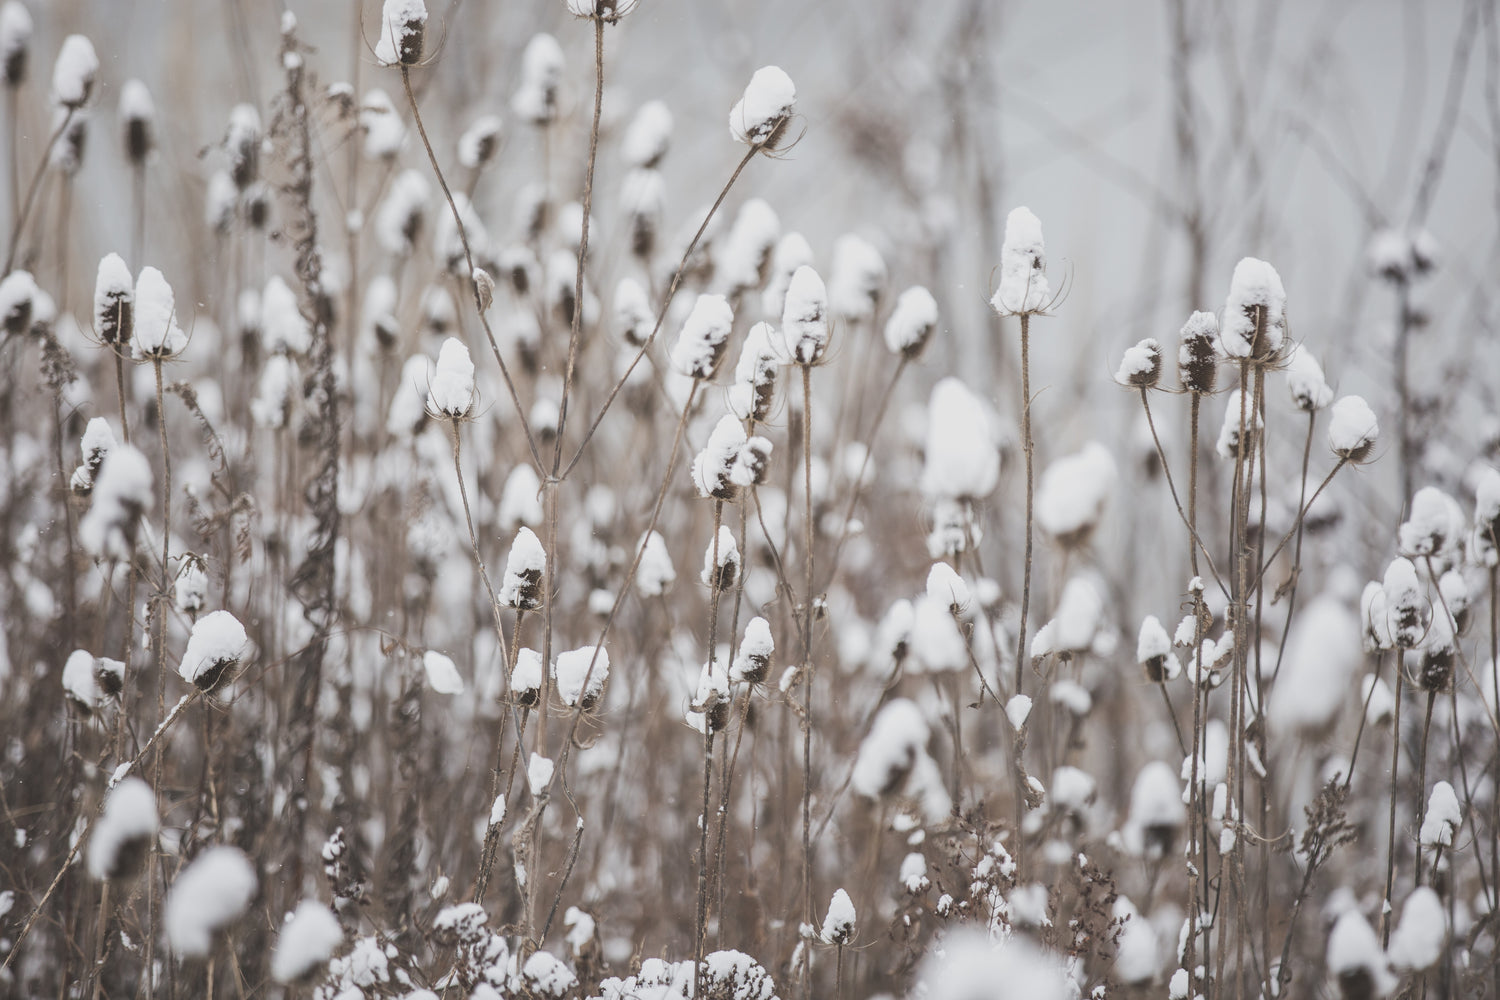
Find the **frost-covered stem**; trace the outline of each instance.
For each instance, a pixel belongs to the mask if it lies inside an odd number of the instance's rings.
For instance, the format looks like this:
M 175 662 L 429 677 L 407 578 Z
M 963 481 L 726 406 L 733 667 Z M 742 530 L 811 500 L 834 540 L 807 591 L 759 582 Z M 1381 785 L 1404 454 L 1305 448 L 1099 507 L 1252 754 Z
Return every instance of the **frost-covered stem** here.
M 52 151 L 71 123 L 78 109 L 69 105 L 61 122 L 52 133 L 29 183 L 24 201 L 18 211 L 12 211 L 13 224 L 9 247 L 3 268 L 0 268 L 0 274 L 8 274 L 12 269 L 23 230 L 35 203 L 42 179 L 45 175 Z M 14 107 L 12 107 L 11 120 L 12 140 L 14 137 Z M 15 142 L 11 146 L 14 165 Z
M 1386 872 L 1381 920 L 1382 947 L 1389 947 L 1396 841 L 1396 817 L 1398 793 L 1398 775 L 1401 745 L 1401 707 L 1405 673 L 1402 651 L 1397 649 L 1395 657 L 1395 667 L 1396 681 L 1394 699 L 1392 754 L 1390 780 L 1390 799 L 1388 825 L 1388 844 Z
M 814 674 L 812 662 L 812 627 L 814 602 L 813 507 L 811 469 L 811 365 L 802 365 L 802 451 L 805 490 L 804 526 L 804 578 L 802 647 L 804 678 L 802 731 L 803 741 L 802 835 L 803 841 L 803 893 L 806 918 L 810 923 L 814 919 L 810 808 L 812 787 L 811 739 L 812 723 L 812 693 Z M 810 995 L 810 961 L 803 965 L 803 985 L 805 994 Z
M 551 474 L 556 476 L 560 466 L 568 407 L 581 336 L 585 263 L 587 257 L 596 159 L 599 139 L 603 88 L 603 47 L 604 18 L 596 16 L 592 19 L 595 32 L 595 85 L 593 111 L 582 203 L 582 221 L 576 273 L 574 302 L 566 370 L 559 406 L 558 420 Z
M 88 842 L 93 829 L 103 811 L 104 800 L 102 797 L 70 849 L 49 885 L 14 938 L 0 970 L 8 969 L 20 951 L 20 947 L 84 847 Z M 199 698 L 203 692 L 195 688 L 190 694 L 185 695 L 156 729 L 148 741 L 133 758 L 121 765 L 111 777 L 111 785 L 122 779 L 150 753 L 160 739 L 187 707 Z M 149 948 L 152 937 L 148 932 L 147 943 Z
M 1014 694 L 1023 693 L 1027 622 L 1033 562 L 1034 476 L 1033 470 L 1034 446 L 1031 433 L 1029 371 L 1029 313 L 1023 312 L 1020 316 L 1021 342 L 1021 370 L 1022 390 L 1021 394 L 1022 438 L 1026 476 L 1025 539 L 1022 599 L 1017 640 Z
M 704 711 L 704 764 L 702 798 L 702 810 L 699 823 L 699 853 L 695 931 L 694 972 L 695 996 L 701 996 L 701 965 L 703 961 L 708 902 L 708 834 L 710 818 L 714 734 L 710 708 Z M 719 535 L 722 518 L 723 501 L 715 499 L 714 503 L 711 554 L 711 567 L 709 625 L 707 638 L 708 670 L 712 672 L 716 655 L 717 628 L 722 577 L 719 567 Z
M 558 478 L 566 479 L 581 458 L 614 401 L 629 379 L 638 363 L 648 352 L 665 320 L 687 264 L 711 221 L 740 175 L 760 148 L 752 146 L 740 161 L 719 194 L 685 251 L 663 297 L 651 334 L 646 338 L 629 364 L 613 385 L 575 452 Z
M 502 657 L 510 661 L 501 612 L 501 606 L 486 567 L 477 538 L 461 464 L 461 450 L 460 419 L 450 419 L 453 448 L 454 469 L 458 484 L 467 528 L 476 565 L 488 598 Z M 518 630 L 520 618 L 518 614 L 516 626 Z
M 1417 830 L 1421 831 L 1425 819 L 1427 800 L 1425 781 L 1427 758 L 1427 747 L 1437 689 L 1428 688 L 1421 739 L 1418 749 L 1418 778 L 1417 795 L 1418 811 L 1416 821 Z M 1414 887 L 1421 887 L 1423 874 L 1422 863 L 1423 844 L 1419 835 L 1416 846 L 1415 880 Z
M 527 442 L 531 456 L 539 472 L 544 467 L 524 408 L 521 404 L 508 367 L 504 361 L 485 313 L 478 285 L 473 276 L 475 266 L 465 227 L 427 135 L 410 82 L 409 67 L 402 63 L 400 70 L 404 89 L 419 135 L 454 219 L 468 268 L 467 284 L 472 293 L 475 308 L 500 371 Z

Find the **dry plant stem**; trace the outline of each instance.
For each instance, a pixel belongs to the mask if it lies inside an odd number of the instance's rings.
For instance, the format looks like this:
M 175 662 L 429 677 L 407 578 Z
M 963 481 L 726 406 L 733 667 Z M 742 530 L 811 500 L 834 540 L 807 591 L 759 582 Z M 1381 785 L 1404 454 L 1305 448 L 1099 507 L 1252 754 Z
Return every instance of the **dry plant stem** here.
M 132 251 L 131 264 L 136 270 L 142 266 L 145 226 L 146 176 L 144 164 L 138 164 L 133 169 L 133 204 Z
M 1375 692 L 1376 685 L 1373 681 L 1362 705 L 1362 713 L 1345 775 L 1344 786 L 1346 790 L 1350 787 L 1354 770 L 1362 740 L 1362 736 L 1367 724 L 1369 707 L 1372 698 Z M 1378 681 L 1383 654 L 1377 651 L 1374 677 Z
M 453 447 L 454 470 L 458 483 L 467 528 L 476 565 L 488 597 L 502 656 L 509 663 L 510 658 L 501 611 L 501 606 L 487 570 L 478 542 L 461 465 L 460 422 L 458 418 L 450 418 Z
M 877 410 L 870 429 L 866 435 L 865 450 L 857 473 L 851 486 L 849 499 L 827 571 L 830 577 L 837 574 L 843 548 L 848 539 L 855 510 L 863 490 L 864 476 L 872 454 L 874 441 L 890 405 L 896 386 L 911 360 L 903 354 L 888 384 L 881 395 Z
M 22 234 L 35 203 L 41 182 L 46 173 L 52 151 L 78 111 L 73 107 L 69 107 L 60 123 L 51 135 L 29 184 L 25 199 L 17 213 L 13 212 L 14 223 L 4 267 L 0 269 L 0 274 L 7 274 L 12 270 Z M 11 110 L 12 132 L 14 131 L 14 109 Z M 14 158 L 14 143 L 12 143 L 12 157 Z
M 1176 490 L 1170 467 L 1154 423 L 1154 419 L 1149 404 L 1149 397 L 1145 388 L 1141 388 L 1139 392 L 1159 462 L 1179 516 L 1188 530 L 1190 553 L 1193 565 L 1193 575 L 1197 575 L 1197 557 L 1200 551 L 1208 563 L 1210 572 L 1218 583 L 1221 590 L 1225 590 L 1224 582 L 1214 562 L 1211 554 L 1203 544 L 1196 531 L 1195 517 L 1185 513 Z M 1199 398 L 1195 393 L 1192 398 L 1196 408 Z M 1194 491 L 1196 486 L 1195 481 L 1191 486 Z
M 90 991 L 93 1000 L 98 1000 L 102 994 L 102 973 L 105 949 L 105 942 L 108 920 L 108 906 L 111 882 L 107 879 L 101 884 L 100 901 L 97 915 L 94 956 L 90 973 L 91 984 Z
M 1196 955 L 1199 936 L 1203 934 L 1205 945 L 1204 968 L 1210 965 L 1207 944 L 1208 929 L 1199 927 L 1207 910 L 1207 881 L 1204 877 L 1208 861 L 1206 805 L 1200 784 L 1199 772 L 1204 730 L 1205 687 L 1196 676 L 1191 678 L 1193 703 L 1193 741 L 1190 782 L 1190 843 L 1189 858 L 1197 862 L 1189 865 L 1189 894 L 1195 908 L 1192 929 L 1188 936 L 1185 959 L 1190 978 L 1196 977 L 1198 965 Z M 1201 397 L 1198 393 L 1190 393 L 1189 473 L 1187 526 L 1189 534 L 1190 570 L 1195 578 L 1198 574 L 1198 552 L 1201 547 L 1197 540 L 1196 513 L 1198 463 L 1198 440 Z M 1193 657 L 1200 657 L 1203 638 L 1203 620 L 1201 590 L 1193 589 L 1192 600 L 1195 624 Z M 1206 983 L 1198 982 L 1196 986 L 1207 989 Z
M 1437 693 L 1436 689 L 1428 689 L 1421 740 L 1418 749 L 1418 775 L 1417 796 L 1418 810 L 1416 825 L 1419 833 L 1425 821 L 1427 801 L 1425 781 L 1427 758 L 1427 747 L 1431 726 L 1434 704 Z M 1423 869 L 1422 861 L 1423 845 L 1419 834 L 1416 846 L 1415 880 L 1414 887 L 1420 887 L 1422 883 Z
M 458 211 L 445 177 L 439 166 L 424 126 L 410 81 L 409 68 L 403 64 L 400 68 L 404 91 L 425 150 L 451 211 L 463 247 L 468 268 L 467 284 L 472 294 L 476 310 L 525 436 L 530 453 L 539 472 L 544 468 L 525 409 L 521 404 L 509 370 L 503 359 L 484 310 L 478 285 L 473 278 L 475 267 L 464 223 Z
M 1297 534 L 1300 526 L 1303 522 L 1308 511 L 1321 493 L 1349 460 L 1341 457 L 1325 477 L 1313 494 L 1299 510 L 1294 527 L 1283 536 L 1269 556 L 1262 558 L 1260 569 L 1252 583 L 1252 587 L 1259 587 L 1261 580 L 1270 564 L 1280 552 Z
M 1390 799 L 1388 825 L 1388 848 L 1381 925 L 1382 947 L 1388 947 L 1389 943 L 1396 843 L 1396 815 L 1398 795 L 1398 774 L 1401 746 L 1401 707 L 1405 673 L 1402 650 L 1398 648 L 1395 655 L 1396 688 L 1395 686 L 1390 784 Z
M 1030 407 L 1031 401 L 1029 377 L 1029 328 L 1030 314 L 1022 312 L 1020 316 L 1021 340 L 1021 389 L 1022 437 L 1026 476 L 1025 539 L 1022 600 L 1017 640 L 1014 693 L 1023 694 L 1027 627 L 1033 558 L 1034 484 L 1033 462 L 1034 458 L 1034 445 L 1031 432 Z M 1020 809 L 1018 806 L 1018 843 Z
M 28 916 L 20 931 L 13 937 L 9 952 L 0 966 L 0 970 L 8 969 L 19 953 L 21 946 L 80 852 L 88 842 L 94 826 L 102 814 L 105 799 L 101 798 L 42 897 Z M 121 765 L 111 777 L 111 785 L 122 779 L 156 748 L 156 744 L 188 707 L 203 694 L 196 687 L 193 692 L 184 696 L 156 729 L 148 741 L 133 758 Z M 152 938 L 148 935 L 148 945 Z
M 713 769 L 714 731 L 711 722 L 712 708 L 706 708 L 704 714 L 704 762 L 702 796 L 702 811 L 699 818 L 699 851 L 697 881 L 697 901 L 695 921 L 694 976 L 694 996 L 701 996 L 701 971 L 704 955 L 704 945 L 708 903 L 708 837 Z M 712 673 L 716 654 L 717 626 L 722 577 L 719 568 L 719 535 L 722 518 L 723 501 L 715 499 L 713 510 L 713 529 L 711 548 L 711 583 L 708 636 L 707 634 L 708 668 Z
M 1295 610 L 1297 589 L 1301 567 L 1301 556 L 1307 504 L 1306 495 L 1311 448 L 1317 416 L 1312 410 L 1308 415 L 1308 428 L 1304 443 L 1299 490 L 1299 516 L 1294 527 L 1296 534 L 1293 556 L 1293 563 L 1289 578 L 1288 601 L 1286 619 L 1278 646 L 1277 659 L 1270 682 L 1275 683 L 1281 668 Z M 1263 474 L 1262 479 L 1263 489 L 1265 478 Z
M 575 293 L 566 370 L 560 401 L 551 475 L 556 476 L 560 466 L 570 393 L 574 376 L 581 333 L 585 264 L 589 247 L 589 236 L 595 169 L 600 129 L 603 86 L 603 42 L 604 20 L 596 15 L 593 19 L 595 39 L 595 85 L 593 110 L 582 204 L 582 218 L 575 284 Z
M 1449 685 L 1450 705 L 1450 720 L 1454 752 L 1459 768 L 1465 802 L 1469 807 L 1464 810 L 1465 820 L 1469 823 L 1471 836 L 1475 845 L 1475 859 L 1483 897 L 1489 905 L 1489 913 L 1494 911 L 1495 897 L 1492 893 L 1490 880 L 1486 870 L 1482 850 L 1478 848 L 1483 842 L 1480 838 L 1476 814 L 1479 810 L 1474 807 L 1474 798 L 1469 778 L 1465 756 L 1462 751 L 1462 737 L 1458 721 L 1457 684 Z
M 642 344 L 622 375 L 614 383 L 574 454 L 558 478 L 566 480 L 584 453 L 614 401 L 627 382 L 640 360 L 647 354 L 666 318 L 672 300 L 676 293 L 686 266 L 708 226 L 742 172 L 760 148 L 752 147 L 742 158 L 719 194 L 687 248 L 668 286 L 651 333 Z
M 811 821 L 812 767 L 811 759 L 812 695 L 814 675 L 812 659 L 813 645 L 812 627 L 815 599 L 813 542 L 814 536 L 811 470 L 811 365 L 802 365 L 800 369 L 802 382 L 802 454 L 804 469 L 804 576 L 802 649 L 803 653 L 804 695 L 802 726 L 803 786 L 802 790 L 803 896 L 805 919 L 811 923 L 815 918 L 812 880 Z M 810 956 L 803 966 L 803 993 L 810 995 Z

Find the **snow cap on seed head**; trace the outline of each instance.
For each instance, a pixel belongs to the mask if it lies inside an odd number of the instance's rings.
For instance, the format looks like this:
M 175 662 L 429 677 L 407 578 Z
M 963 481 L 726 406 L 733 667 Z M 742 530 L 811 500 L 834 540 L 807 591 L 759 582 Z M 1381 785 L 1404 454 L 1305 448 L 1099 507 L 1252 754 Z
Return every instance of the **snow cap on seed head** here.
M 736 140 L 756 148 L 771 150 L 776 149 L 784 135 L 795 105 L 796 95 L 795 87 L 789 76 L 777 66 L 765 66 L 754 73 L 741 98 L 730 112 L 729 121 L 731 132 Z
M 1030 209 L 1023 206 L 1012 210 L 1007 217 L 1004 242 L 1002 247 L 1000 284 L 991 300 L 992 307 L 1002 316 L 1041 313 L 1051 305 L 1052 295 L 1046 275 L 1045 245 L 1040 221 Z

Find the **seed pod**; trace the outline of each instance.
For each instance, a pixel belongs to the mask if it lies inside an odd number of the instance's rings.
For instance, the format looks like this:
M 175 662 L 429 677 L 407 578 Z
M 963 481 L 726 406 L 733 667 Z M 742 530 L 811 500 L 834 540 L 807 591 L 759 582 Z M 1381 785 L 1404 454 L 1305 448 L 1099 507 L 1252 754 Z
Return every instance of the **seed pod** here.
M 775 150 L 783 139 L 795 105 L 796 96 L 795 87 L 789 76 L 777 66 L 766 66 L 756 71 L 741 98 L 732 109 L 729 118 L 731 132 L 736 140 L 756 148 Z
M 32 19 L 25 5 L 18 0 L 7 0 L 0 9 L 0 70 L 5 87 L 12 89 L 17 88 L 25 79 L 30 44 L 33 28 Z
M 230 159 L 230 177 L 236 189 L 242 191 L 258 178 L 259 159 L 261 139 L 261 124 L 259 114 L 253 105 L 241 104 L 232 109 L 223 145 Z
M 1147 338 L 1126 350 L 1114 379 L 1119 383 L 1137 388 L 1155 388 L 1159 383 L 1163 366 L 1159 341 L 1151 338 Z
M 211 691 L 223 681 L 227 673 L 240 663 L 248 644 L 248 637 L 242 624 L 229 611 L 219 610 L 205 616 L 194 623 L 178 671 L 183 678 L 205 692 Z
M 119 108 L 119 114 L 122 125 L 122 138 L 127 160 L 137 167 L 142 166 L 155 147 L 155 109 L 149 90 L 139 79 L 130 79 L 122 86 Z
M 1219 356 L 1218 341 L 1218 324 L 1214 314 L 1204 311 L 1192 313 L 1180 332 L 1179 373 L 1183 386 L 1187 391 L 1201 395 L 1211 394 L 1215 387 Z
M 525 526 L 519 528 L 509 554 L 502 584 L 498 596 L 502 605 L 522 611 L 534 611 L 542 606 L 542 580 L 545 569 L 545 552 L 533 531 Z
M 423 0 L 385 0 L 382 13 L 380 36 L 375 49 L 376 60 L 383 66 L 399 65 L 410 66 L 418 64 L 422 56 L 428 14 Z

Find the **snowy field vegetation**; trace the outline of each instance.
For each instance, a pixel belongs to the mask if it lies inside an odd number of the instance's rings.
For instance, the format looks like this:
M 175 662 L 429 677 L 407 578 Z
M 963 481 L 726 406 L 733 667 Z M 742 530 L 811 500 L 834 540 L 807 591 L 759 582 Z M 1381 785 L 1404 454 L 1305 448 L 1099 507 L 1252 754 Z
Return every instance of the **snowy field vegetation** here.
M 983 2 L 716 5 L 684 0 L 115 4 L 4 0 L 0 12 L 6 174 L 0 302 L 0 996 L 110 997 L 997 1000 L 1500 997 L 1500 234 L 1500 17 L 1493 2 L 1264 4 L 1002 5 Z

